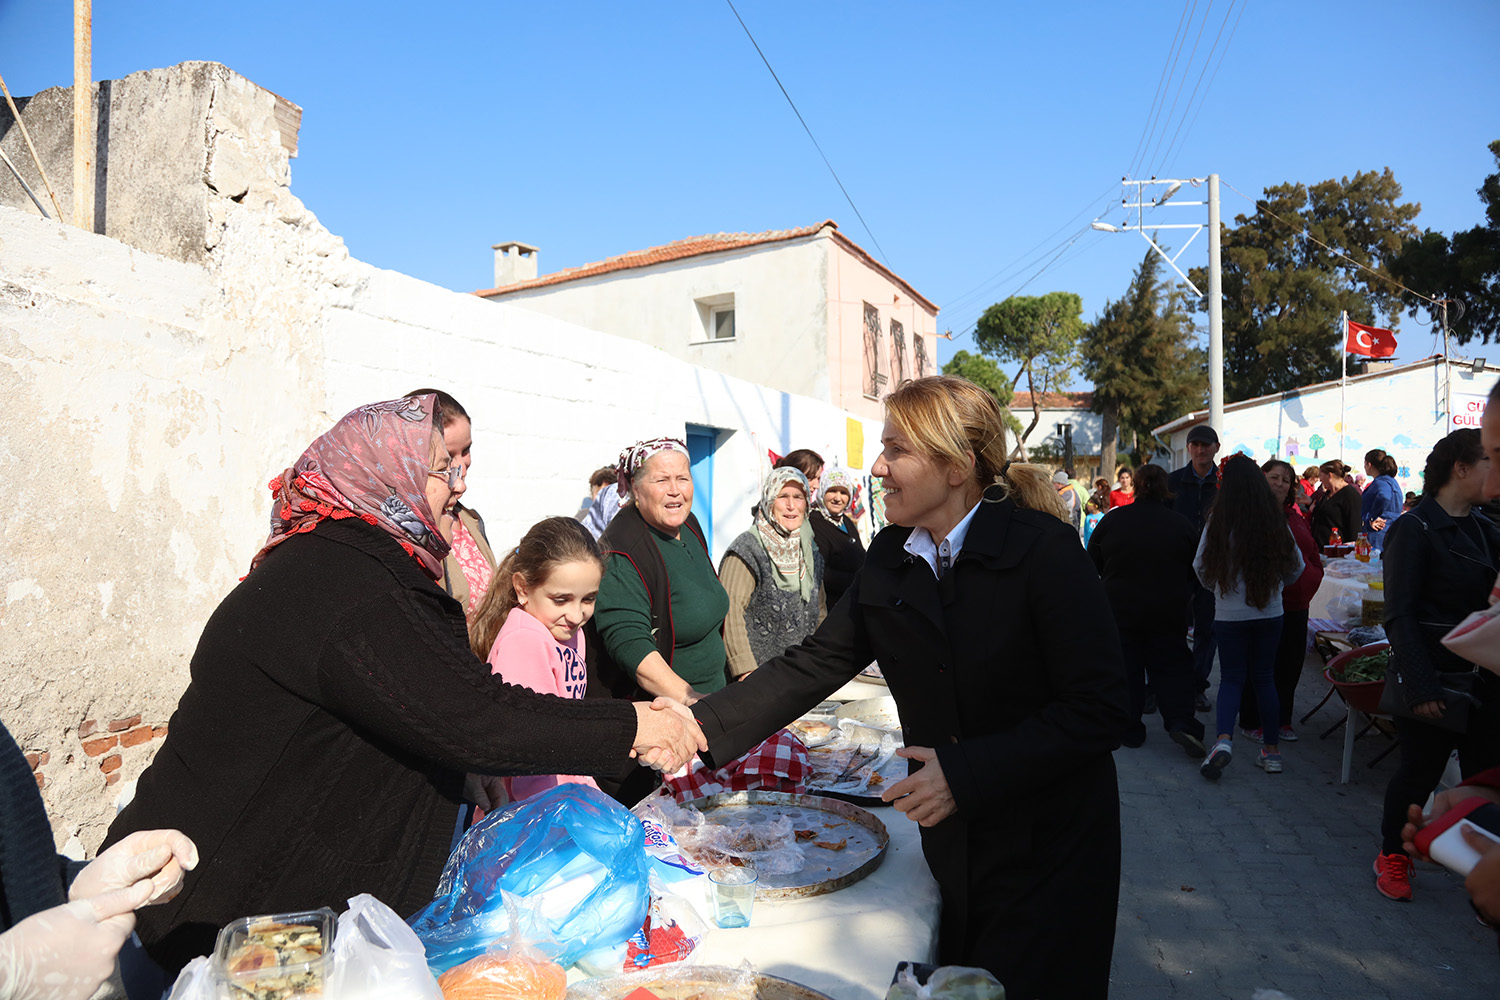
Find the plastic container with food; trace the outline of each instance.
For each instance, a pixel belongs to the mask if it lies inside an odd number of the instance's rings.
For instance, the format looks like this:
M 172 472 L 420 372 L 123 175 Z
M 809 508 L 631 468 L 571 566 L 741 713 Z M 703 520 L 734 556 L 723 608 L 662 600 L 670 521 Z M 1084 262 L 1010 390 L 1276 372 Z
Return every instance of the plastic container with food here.
M 330 958 L 336 920 L 333 910 L 323 908 L 317 910 L 247 917 L 234 921 L 222 929 L 218 935 L 213 961 L 213 972 L 219 984 L 218 996 L 223 1000 L 298 1000 L 305 997 L 321 997 L 328 976 L 332 970 Z

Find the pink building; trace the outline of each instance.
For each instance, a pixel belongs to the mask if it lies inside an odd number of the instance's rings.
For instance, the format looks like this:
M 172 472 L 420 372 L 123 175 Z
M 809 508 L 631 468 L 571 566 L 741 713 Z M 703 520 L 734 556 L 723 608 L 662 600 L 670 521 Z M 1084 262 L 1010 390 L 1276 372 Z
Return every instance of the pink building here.
M 879 418 L 881 397 L 905 379 L 936 373 L 936 316 L 939 308 L 843 234 L 832 220 L 804 228 L 693 237 L 538 277 L 538 248 L 514 241 L 495 245 L 495 287 L 474 293 L 655 346 L 682 360 L 793 394 L 824 400 L 856 416 Z

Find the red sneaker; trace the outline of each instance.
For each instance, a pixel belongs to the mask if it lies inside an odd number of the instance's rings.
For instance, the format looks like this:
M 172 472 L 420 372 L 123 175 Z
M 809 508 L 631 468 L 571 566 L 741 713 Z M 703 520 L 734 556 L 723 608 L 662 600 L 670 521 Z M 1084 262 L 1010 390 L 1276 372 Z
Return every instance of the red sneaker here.
M 1389 899 L 1400 901 L 1408 901 L 1412 898 L 1411 879 L 1414 873 L 1412 860 L 1402 852 L 1380 853 L 1374 864 L 1377 890 Z

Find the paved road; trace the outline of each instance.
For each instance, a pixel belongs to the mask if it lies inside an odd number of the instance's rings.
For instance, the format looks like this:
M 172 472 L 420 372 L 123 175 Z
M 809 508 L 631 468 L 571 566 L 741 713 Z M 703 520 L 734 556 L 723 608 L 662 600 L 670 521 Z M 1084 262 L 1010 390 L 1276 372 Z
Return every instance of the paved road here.
M 1307 725 L 1298 727 L 1303 739 L 1282 745 L 1285 773 L 1267 776 L 1253 765 L 1255 745 L 1236 733 L 1236 758 L 1216 785 L 1199 776 L 1196 765 L 1160 731 L 1159 716 L 1147 717 L 1152 730 L 1143 748 L 1117 751 L 1123 814 L 1123 874 L 1111 993 L 1116 1000 L 1160 1000 L 1174 997 L 1249 1000 L 1257 988 L 1278 989 L 1296 1000 L 1470 1000 L 1500 996 L 1500 956 L 1495 933 L 1477 924 L 1459 880 L 1439 867 L 1419 863 L 1413 902 L 1395 903 L 1376 893 L 1371 866 L 1378 849 L 1379 805 L 1396 760 L 1394 754 L 1371 770 L 1365 766 L 1386 744 L 1374 731 L 1357 741 L 1351 782 L 1338 784 L 1343 730 L 1322 741 L 1317 736 L 1344 712 L 1336 695 Z M 1327 687 L 1312 656 L 1298 695 L 1298 715 L 1312 708 Z

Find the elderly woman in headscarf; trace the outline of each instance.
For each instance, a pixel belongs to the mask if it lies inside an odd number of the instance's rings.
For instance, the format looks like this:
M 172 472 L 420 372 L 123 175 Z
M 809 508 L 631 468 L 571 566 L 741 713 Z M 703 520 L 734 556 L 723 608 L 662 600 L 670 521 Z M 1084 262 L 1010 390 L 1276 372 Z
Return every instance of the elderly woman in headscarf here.
M 813 540 L 813 532 L 808 520 L 808 484 L 804 475 L 793 467 L 777 467 L 766 477 L 752 527 L 733 541 L 721 562 L 719 576 L 730 601 L 725 633 L 731 676 L 740 679 L 759 665 L 805 639 L 827 615 L 823 589 L 824 561 Z
M 825 604 L 835 606 L 865 562 L 865 551 L 856 522 L 848 514 L 854 490 L 853 479 L 843 469 L 833 469 L 824 476 L 821 483 L 821 493 L 809 519 L 816 544 L 824 562 Z
M 137 932 L 151 956 L 173 974 L 191 958 L 212 951 L 219 928 L 246 914 L 308 910 L 370 892 L 402 915 L 431 901 L 466 807 L 462 797 L 466 772 L 494 775 L 588 773 L 615 768 L 637 755 L 674 770 L 705 745 L 690 715 L 665 698 L 649 704 L 568 700 L 499 681 L 469 647 L 464 610 L 438 583 L 449 548 L 437 526 L 462 476 L 444 441 L 444 414 L 433 394 L 361 406 L 347 415 L 271 482 L 271 531 L 244 578 L 210 617 L 191 662 L 191 681 L 171 718 L 170 733 L 106 836 L 106 847 L 141 829 L 171 826 L 190 836 L 203 856 L 175 898 L 141 913 Z

